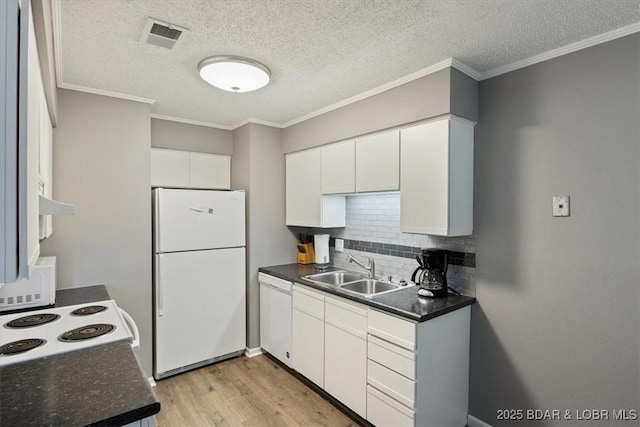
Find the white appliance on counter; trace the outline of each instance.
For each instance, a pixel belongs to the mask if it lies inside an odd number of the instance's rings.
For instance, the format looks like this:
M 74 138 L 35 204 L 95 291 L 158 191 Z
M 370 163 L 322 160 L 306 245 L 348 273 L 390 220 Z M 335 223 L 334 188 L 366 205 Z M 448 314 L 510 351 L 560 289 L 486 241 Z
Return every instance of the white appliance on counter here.
M 52 305 L 55 303 L 56 283 L 56 257 L 40 257 L 37 260 L 28 279 L 19 279 L 17 282 L 0 284 L 0 312 Z
M 330 261 L 329 246 L 330 234 L 315 234 L 314 237 L 315 263 L 320 267 L 327 267 Z
M 22 362 L 47 356 L 79 350 L 94 346 L 123 340 L 131 342 L 134 348 L 139 346 L 139 332 L 133 319 L 112 300 L 96 302 L 10 314 L 0 316 L 0 366 Z
M 245 234 L 245 193 L 239 191 L 184 190 L 158 188 L 153 191 L 154 219 L 154 378 L 159 379 L 214 362 L 242 354 L 246 347 L 246 315 Z
M 260 344 L 262 349 L 275 357 L 291 368 L 291 336 L 292 328 L 291 324 L 292 312 L 292 283 L 288 281 L 260 272 L 258 276 L 260 287 Z

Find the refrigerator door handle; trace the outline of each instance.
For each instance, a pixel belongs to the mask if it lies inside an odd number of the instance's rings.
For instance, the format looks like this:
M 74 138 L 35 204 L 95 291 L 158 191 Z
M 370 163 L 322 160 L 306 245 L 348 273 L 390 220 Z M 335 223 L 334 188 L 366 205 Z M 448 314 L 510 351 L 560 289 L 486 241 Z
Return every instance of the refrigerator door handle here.
M 156 260 L 155 271 L 155 279 L 156 289 L 155 287 L 156 295 L 156 312 L 158 317 L 162 317 L 164 314 L 164 294 L 162 291 L 161 281 L 160 266 L 159 267 L 160 259 L 159 255 Z
M 192 205 L 194 206 L 190 206 L 189 209 L 196 212 L 206 213 L 212 211 L 212 209 L 199 205 Z
M 160 201 L 161 189 L 155 189 L 152 194 L 153 206 L 153 238 L 154 252 L 161 252 L 160 235 L 160 230 L 159 226 L 160 222 Z

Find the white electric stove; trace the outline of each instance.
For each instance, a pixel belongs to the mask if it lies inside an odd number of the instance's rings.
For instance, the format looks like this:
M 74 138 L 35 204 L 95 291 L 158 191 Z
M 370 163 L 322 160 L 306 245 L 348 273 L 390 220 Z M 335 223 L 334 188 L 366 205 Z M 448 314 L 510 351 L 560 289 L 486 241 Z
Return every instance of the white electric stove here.
M 96 302 L 6 315 L 0 315 L 0 366 L 12 364 L 118 341 L 129 341 L 133 347 L 139 346 L 139 334 L 135 323 L 128 314 L 117 306 L 114 299 Z

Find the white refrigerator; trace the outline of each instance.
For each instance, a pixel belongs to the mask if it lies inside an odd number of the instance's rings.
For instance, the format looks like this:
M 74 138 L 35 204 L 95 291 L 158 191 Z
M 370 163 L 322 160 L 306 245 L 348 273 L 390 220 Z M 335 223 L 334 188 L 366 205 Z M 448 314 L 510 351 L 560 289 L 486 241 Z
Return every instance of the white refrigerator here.
M 153 190 L 154 262 L 153 294 L 154 304 L 154 377 L 159 379 L 214 362 L 241 354 L 246 348 L 246 301 L 245 248 L 245 192 L 235 191 L 185 190 L 160 188 Z

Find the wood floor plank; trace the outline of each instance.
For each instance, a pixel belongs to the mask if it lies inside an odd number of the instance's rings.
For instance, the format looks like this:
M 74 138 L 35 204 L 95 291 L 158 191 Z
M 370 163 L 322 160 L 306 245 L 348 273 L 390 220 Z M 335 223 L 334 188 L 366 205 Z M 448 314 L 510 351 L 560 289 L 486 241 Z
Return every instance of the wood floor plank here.
M 253 427 L 292 426 L 316 426 L 320 427 L 349 426 L 357 425 L 354 421 L 313 390 L 266 356 L 261 355 L 252 358 L 240 357 L 222 362 L 162 380 L 157 382 L 156 393 L 161 403 L 161 411 L 156 417 L 157 427 L 208 426 L 232 427 L 241 425 Z

